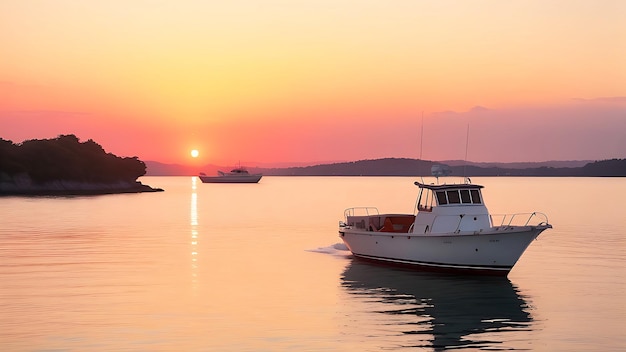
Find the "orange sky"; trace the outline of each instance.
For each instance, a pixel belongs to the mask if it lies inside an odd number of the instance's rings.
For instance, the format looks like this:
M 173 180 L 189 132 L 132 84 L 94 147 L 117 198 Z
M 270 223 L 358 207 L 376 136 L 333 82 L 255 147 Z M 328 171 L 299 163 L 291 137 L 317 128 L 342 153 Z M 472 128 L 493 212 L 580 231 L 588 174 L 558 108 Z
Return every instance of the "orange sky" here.
M 423 158 L 437 160 L 464 159 L 467 124 L 471 125 L 467 159 L 475 161 L 524 161 L 623 158 L 626 152 L 626 1 L 381 1 L 353 0 L 287 1 L 283 0 L 183 1 L 133 0 L 88 1 L 66 0 L 7 0 L 0 2 L 0 137 L 16 142 L 73 133 L 83 140 L 93 139 L 111 153 L 170 163 L 247 163 L 310 162 L 420 156 L 420 124 L 424 113 Z M 200 149 L 199 160 L 191 161 L 189 150 Z

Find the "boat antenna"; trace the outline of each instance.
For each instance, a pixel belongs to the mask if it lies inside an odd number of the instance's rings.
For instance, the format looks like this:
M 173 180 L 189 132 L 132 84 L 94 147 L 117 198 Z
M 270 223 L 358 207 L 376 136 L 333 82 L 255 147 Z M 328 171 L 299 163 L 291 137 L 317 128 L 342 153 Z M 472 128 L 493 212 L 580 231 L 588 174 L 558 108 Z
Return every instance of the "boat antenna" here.
M 468 153 L 469 137 L 469 130 L 470 126 L 468 122 L 466 136 L 466 146 L 464 163 L 463 174 L 464 183 L 467 183 L 468 178 L 469 179 L 466 175 L 467 157 Z
M 424 122 L 424 114 L 422 110 L 421 117 L 421 126 L 420 145 L 420 149 L 419 160 L 422 165 L 423 165 L 422 153 L 423 149 L 423 142 Z M 424 183 L 423 176 L 423 171 L 420 176 L 421 178 L 422 183 Z
M 423 142 L 424 121 L 424 117 L 423 112 L 422 110 L 421 123 L 421 127 L 420 144 L 420 152 L 419 159 L 422 160 Z

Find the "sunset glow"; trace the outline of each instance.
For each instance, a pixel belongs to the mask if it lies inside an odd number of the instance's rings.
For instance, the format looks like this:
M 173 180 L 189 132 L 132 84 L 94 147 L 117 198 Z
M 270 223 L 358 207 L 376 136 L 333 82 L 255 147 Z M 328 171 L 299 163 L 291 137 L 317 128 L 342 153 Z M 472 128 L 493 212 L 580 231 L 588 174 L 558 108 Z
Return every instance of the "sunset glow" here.
M 238 160 L 248 163 L 309 162 L 419 156 L 421 117 L 424 113 L 424 159 L 457 159 L 465 153 L 465 140 L 447 140 L 445 136 L 463 134 L 469 122 L 472 126 L 468 158 L 477 161 L 528 161 L 624 157 L 626 143 L 626 50 L 625 1 L 525 1 L 521 2 L 479 1 L 400 1 L 392 3 L 350 0 L 305 2 L 263 1 L 210 2 L 191 0 L 176 2 L 111 1 L 101 2 L 10 0 L 0 3 L 0 45 L 3 49 L 0 70 L 0 137 L 16 142 L 73 133 L 83 140 L 94 139 L 110 153 L 169 163 L 187 163 L 191 142 L 199 150 L 211 150 L 202 156 L 207 163 L 222 164 Z
M 194 149 L 193 151 L 192 149 L 190 153 L 193 158 L 197 158 L 199 155 L 199 151 Z

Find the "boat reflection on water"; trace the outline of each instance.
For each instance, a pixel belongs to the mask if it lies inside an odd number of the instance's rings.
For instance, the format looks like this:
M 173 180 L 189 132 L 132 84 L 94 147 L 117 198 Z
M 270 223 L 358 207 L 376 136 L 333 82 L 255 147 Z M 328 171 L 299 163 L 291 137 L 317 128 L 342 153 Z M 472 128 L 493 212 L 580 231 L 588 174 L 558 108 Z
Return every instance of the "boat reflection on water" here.
M 494 277 L 440 274 L 414 271 L 375 265 L 356 259 L 348 265 L 342 276 L 342 286 L 349 293 L 366 300 L 370 304 L 374 304 L 374 312 L 383 314 L 376 324 L 383 324 L 388 332 L 394 324 L 400 336 L 410 337 L 391 341 L 400 346 L 384 346 L 388 348 L 397 347 L 421 347 L 438 349 L 457 348 L 516 349 L 506 345 L 512 340 L 524 340 L 511 334 L 521 331 L 525 333 L 531 330 L 532 319 L 527 303 L 508 279 L 503 277 Z

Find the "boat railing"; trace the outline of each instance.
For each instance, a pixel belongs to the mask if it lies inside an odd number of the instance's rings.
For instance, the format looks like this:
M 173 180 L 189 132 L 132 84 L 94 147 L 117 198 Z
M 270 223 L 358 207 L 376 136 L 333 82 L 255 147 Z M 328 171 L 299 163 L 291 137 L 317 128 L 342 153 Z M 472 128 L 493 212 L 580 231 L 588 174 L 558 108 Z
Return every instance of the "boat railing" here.
M 547 215 L 543 213 L 539 212 L 533 212 L 531 213 L 500 214 L 494 214 L 490 215 L 492 224 L 494 227 L 511 226 L 532 226 L 545 225 L 549 224 Z
M 347 220 L 347 217 L 352 216 L 365 216 L 376 215 L 380 215 L 378 208 L 374 207 L 351 207 L 353 208 L 349 208 L 345 209 L 344 214 L 344 216 Z
M 489 215 L 490 224 L 476 222 L 476 217 L 468 214 L 450 215 L 438 215 L 433 217 L 430 223 L 422 223 L 415 225 L 411 232 L 416 228 L 418 233 L 429 233 L 433 231 L 438 232 L 447 232 L 458 233 L 464 231 L 482 231 L 487 225 L 497 229 L 519 226 L 540 226 L 545 225 L 549 226 L 547 215 L 539 212 L 532 213 L 498 214 L 493 214 Z

